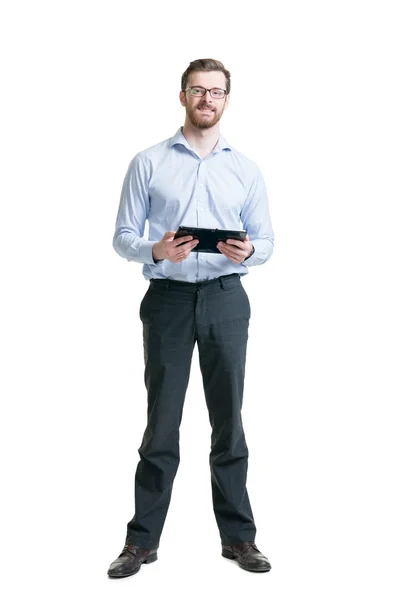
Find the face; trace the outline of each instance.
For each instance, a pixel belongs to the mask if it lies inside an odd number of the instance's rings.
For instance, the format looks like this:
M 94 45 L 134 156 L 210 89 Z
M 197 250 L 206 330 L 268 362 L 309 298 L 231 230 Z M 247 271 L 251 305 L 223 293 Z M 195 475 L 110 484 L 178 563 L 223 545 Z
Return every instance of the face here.
M 180 92 L 180 99 L 181 103 L 186 109 L 186 117 L 194 127 L 201 129 L 206 129 L 214 126 L 220 119 L 229 102 L 229 95 L 222 99 L 218 99 L 211 97 L 210 92 L 207 91 L 205 95 L 201 97 L 196 97 L 191 95 L 190 91 Z M 201 86 L 207 89 L 215 88 L 226 89 L 226 80 L 224 74 L 219 71 L 202 72 L 198 71 L 190 74 L 186 88 L 187 87 Z

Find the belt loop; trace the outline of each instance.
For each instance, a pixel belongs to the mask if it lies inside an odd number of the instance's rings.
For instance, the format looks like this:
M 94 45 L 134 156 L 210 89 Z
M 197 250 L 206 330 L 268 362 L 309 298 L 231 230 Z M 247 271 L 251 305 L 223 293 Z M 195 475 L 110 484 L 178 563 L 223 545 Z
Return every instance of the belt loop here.
M 169 292 L 170 286 L 170 281 L 167 277 L 166 282 L 166 288 Z
M 224 289 L 224 286 L 222 277 L 219 277 L 219 281 L 220 283 L 221 289 Z

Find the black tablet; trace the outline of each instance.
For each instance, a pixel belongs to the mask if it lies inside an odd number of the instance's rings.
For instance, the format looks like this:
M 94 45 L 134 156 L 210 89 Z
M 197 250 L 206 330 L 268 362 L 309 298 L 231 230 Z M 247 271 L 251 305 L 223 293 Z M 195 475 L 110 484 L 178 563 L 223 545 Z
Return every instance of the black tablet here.
M 228 239 L 233 239 L 241 241 L 245 241 L 247 230 L 237 230 L 215 229 L 208 228 L 186 227 L 182 225 L 178 229 L 173 239 L 189 235 L 193 236 L 193 239 L 198 239 L 199 243 L 190 251 L 195 252 L 220 253 L 219 249 L 216 246 L 219 241 L 225 241 Z

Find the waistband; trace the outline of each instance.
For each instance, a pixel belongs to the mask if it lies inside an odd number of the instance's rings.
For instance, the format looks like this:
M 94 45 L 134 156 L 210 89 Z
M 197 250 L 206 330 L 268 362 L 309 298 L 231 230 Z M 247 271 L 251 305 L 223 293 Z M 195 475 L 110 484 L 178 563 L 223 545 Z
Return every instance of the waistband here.
M 155 288 L 170 289 L 185 291 L 206 288 L 220 287 L 222 289 L 236 284 L 236 281 L 240 282 L 240 275 L 234 272 L 233 274 L 222 276 L 218 278 L 196 282 L 189 282 L 165 278 L 161 279 L 150 279 L 150 286 Z

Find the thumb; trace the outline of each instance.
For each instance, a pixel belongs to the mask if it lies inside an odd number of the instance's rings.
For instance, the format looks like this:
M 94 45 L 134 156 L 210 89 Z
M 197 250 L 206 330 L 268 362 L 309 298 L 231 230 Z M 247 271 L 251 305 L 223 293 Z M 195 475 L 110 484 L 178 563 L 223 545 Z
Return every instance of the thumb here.
M 168 240 L 172 240 L 174 237 L 176 232 L 174 231 L 168 231 L 164 234 L 164 238 L 162 239 Z

